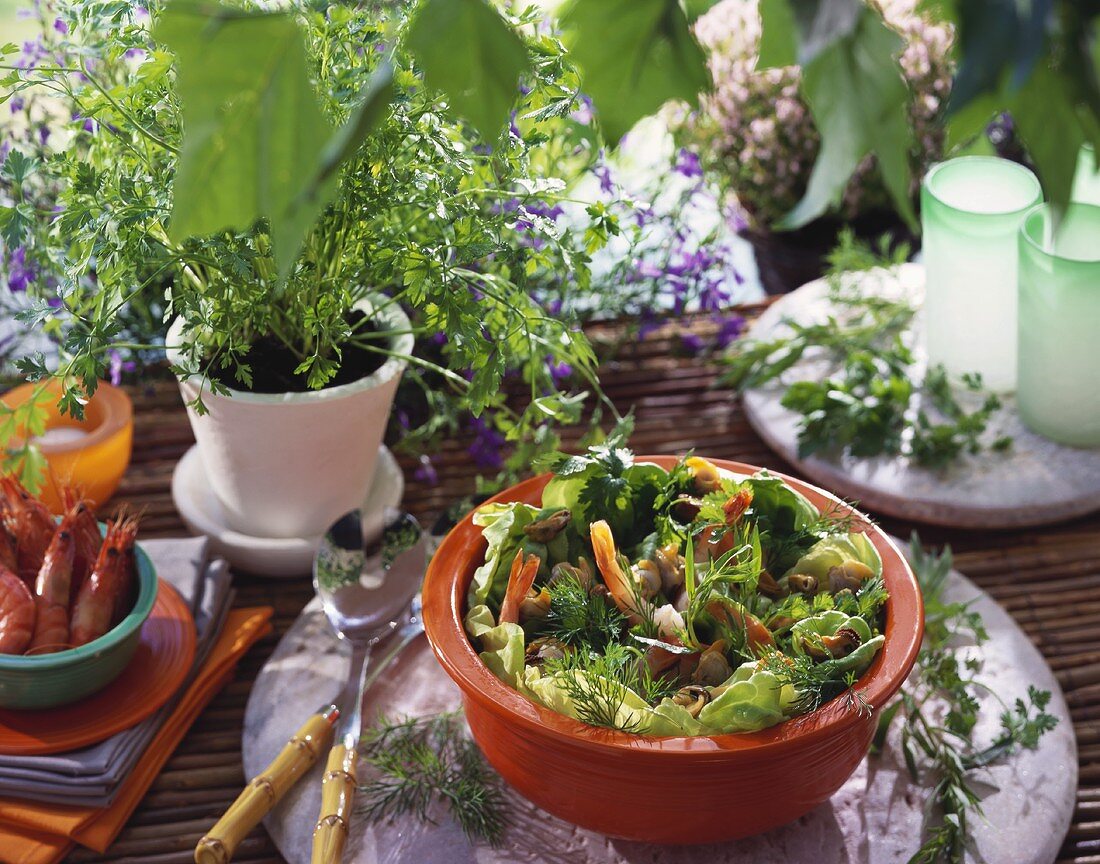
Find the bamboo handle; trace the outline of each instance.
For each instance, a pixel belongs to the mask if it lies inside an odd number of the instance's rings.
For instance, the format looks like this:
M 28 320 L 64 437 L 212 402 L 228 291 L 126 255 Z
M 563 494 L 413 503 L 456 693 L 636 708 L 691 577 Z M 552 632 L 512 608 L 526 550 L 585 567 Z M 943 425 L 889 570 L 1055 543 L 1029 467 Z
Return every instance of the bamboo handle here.
M 295 734 L 266 769 L 249 783 L 217 823 L 197 844 L 194 855 L 195 864 L 228 864 L 238 845 L 296 781 L 305 772 L 316 762 L 321 752 L 331 741 L 336 711 L 328 711 L 312 715 Z
M 356 764 L 358 756 L 356 748 L 344 742 L 334 745 L 329 754 L 322 789 L 322 803 L 319 819 L 314 831 L 311 864 L 340 864 L 348 834 L 352 803 L 356 786 Z

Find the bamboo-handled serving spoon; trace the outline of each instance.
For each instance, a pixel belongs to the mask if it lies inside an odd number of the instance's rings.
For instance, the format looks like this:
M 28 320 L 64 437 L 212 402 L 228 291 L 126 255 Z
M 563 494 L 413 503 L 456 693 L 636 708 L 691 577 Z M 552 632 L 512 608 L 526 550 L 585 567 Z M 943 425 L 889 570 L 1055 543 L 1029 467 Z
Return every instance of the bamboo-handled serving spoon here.
M 338 720 L 339 736 L 329 755 L 323 783 L 321 815 L 315 833 L 313 860 L 316 864 L 337 864 L 343 852 L 355 783 L 356 746 L 361 729 L 363 693 L 405 646 L 424 630 L 419 617 L 419 603 L 414 601 L 411 612 L 402 614 L 417 595 L 426 563 L 425 544 L 419 526 L 409 514 L 394 513 L 372 555 L 366 551 L 359 510 L 346 513 L 325 533 L 314 561 L 314 586 L 337 636 L 351 645 L 352 653 L 348 679 L 338 699 L 309 718 L 267 768 L 250 783 L 211 830 L 198 842 L 194 857 L 196 864 L 228 864 L 238 845 L 331 744 Z M 372 647 L 397 629 L 398 633 L 393 646 L 367 675 Z

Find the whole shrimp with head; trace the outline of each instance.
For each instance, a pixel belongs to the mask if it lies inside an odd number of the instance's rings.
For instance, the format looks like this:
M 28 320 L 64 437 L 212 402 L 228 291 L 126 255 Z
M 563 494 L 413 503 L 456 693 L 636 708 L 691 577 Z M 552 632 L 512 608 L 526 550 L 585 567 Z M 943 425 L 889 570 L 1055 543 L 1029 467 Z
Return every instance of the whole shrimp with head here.
M 36 580 L 34 592 L 36 613 L 34 633 L 28 653 L 52 653 L 69 647 L 69 623 L 68 612 L 75 543 L 72 527 L 72 513 L 65 516 L 52 537 Z
M 107 533 L 91 572 L 81 587 L 73 605 L 70 639 L 74 646 L 84 645 L 105 634 L 117 621 L 132 582 L 133 562 L 133 549 L 138 528 L 138 517 L 121 514 L 107 529 Z

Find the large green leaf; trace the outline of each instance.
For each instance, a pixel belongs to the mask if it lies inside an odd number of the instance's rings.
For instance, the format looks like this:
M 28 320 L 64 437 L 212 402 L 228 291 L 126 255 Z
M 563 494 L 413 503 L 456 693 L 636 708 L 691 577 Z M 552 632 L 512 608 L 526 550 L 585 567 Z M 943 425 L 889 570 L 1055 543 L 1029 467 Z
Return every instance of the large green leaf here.
M 805 65 L 813 61 L 820 53 L 840 39 L 852 34 L 857 26 L 864 7 L 863 0 L 760 0 L 759 9 L 762 25 L 762 30 L 757 68 L 761 69 L 798 64 Z
M 953 85 L 948 111 L 953 113 L 961 110 L 981 94 L 998 90 L 1004 82 L 1011 91 L 1020 90 L 1048 49 L 1046 23 L 1053 10 L 1053 0 L 954 0 L 951 17 L 957 22 L 959 53 L 959 66 Z
M 592 99 L 606 141 L 614 144 L 641 118 L 656 111 L 669 100 L 676 99 L 696 104 L 699 93 L 708 88 L 710 81 L 704 53 L 692 35 L 685 13 L 677 0 L 573 0 L 561 21 L 571 35 L 571 56 L 579 68 L 582 88 Z
M 908 156 L 912 135 L 907 116 L 908 91 L 896 58 L 902 47 L 901 38 L 884 23 L 880 14 L 864 6 L 853 31 L 835 40 L 803 68 L 802 93 L 810 108 L 822 142 L 804 198 L 779 223 L 780 228 L 794 228 L 807 224 L 840 201 L 844 188 L 860 161 L 869 153 L 875 153 L 883 180 L 901 216 L 915 229 L 916 221 L 909 193 L 910 175 Z
M 526 48 L 518 36 L 485 0 L 425 0 L 406 37 L 406 45 L 412 51 L 428 85 L 445 93 L 453 109 L 472 123 L 485 140 L 495 140 L 506 123 L 518 93 L 518 78 L 531 69 Z
M 335 130 L 321 112 L 309 77 L 304 39 L 295 18 L 285 13 L 249 13 L 199 0 L 171 0 L 156 26 L 153 36 L 176 54 L 177 86 L 183 109 L 183 138 L 174 183 L 170 236 L 177 241 L 230 228 L 245 229 L 264 216 L 269 222 L 279 275 L 287 275 L 306 235 L 335 189 L 335 168 L 379 118 L 389 90 L 379 85 L 368 89 L 364 101 L 343 129 Z
M 1035 166 L 1047 198 L 1061 211 L 1069 201 L 1079 149 L 1086 139 L 1079 106 L 1073 101 L 1073 87 L 1056 70 L 1043 63 L 1035 68 L 1024 87 L 1018 92 L 1012 106 L 1012 114 L 1020 136 Z

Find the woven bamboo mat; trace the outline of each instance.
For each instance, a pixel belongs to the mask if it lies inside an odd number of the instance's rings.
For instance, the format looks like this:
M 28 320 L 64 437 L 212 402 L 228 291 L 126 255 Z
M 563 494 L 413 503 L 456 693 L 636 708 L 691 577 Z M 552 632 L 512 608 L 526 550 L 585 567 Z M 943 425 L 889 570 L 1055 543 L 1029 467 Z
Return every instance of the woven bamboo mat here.
M 1045 529 L 981 533 L 922 529 L 922 540 L 953 545 L 957 567 L 1006 607 L 1049 660 L 1066 693 L 1080 746 L 1080 787 L 1074 819 L 1060 854 L 1059 864 L 1100 864 L 1100 515 Z M 189 864 L 196 841 L 237 795 L 243 783 L 240 740 L 244 712 L 251 684 L 275 645 L 312 594 L 308 581 L 267 581 L 240 576 L 237 581 L 239 605 L 268 604 L 275 606 L 275 632 L 244 658 L 236 677 L 202 714 L 106 857 L 76 849 L 68 861 L 138 864 Z M 679 331 L 671 329 L 609 350 L 600 375 L 606 391 L 620 409 L 635 408 L 636 424 L 633 446 L 638 453 L 678 453 L 694 447 L 699 453 L 783 468 L 748 426 L 735 396 L 715 384 L 715 367 L 703 358 L 684 354 Z M 169 497 L 171 469 L 193 440 L 174 382 L 160 381 L 131 391 L 136 405 L 134 458 L 117 498 L 144 509 L 144 536 L 171 536 L 185 533 Z M 425 519 L 473 489 L 476 471 L 466 451 L 468 441 L 448 441 L 436 460 L 439 483 L 430 488 L 411 481 L 414 464 L 403 459 L 408 485 L 406 506 Z M 237 850 L 236 862 L 283 862 L 261 827 Z M 883 519 L 884 528 L 905 538 L 914 526 Z M 691 326 L 706 342 L 714 327 L 704 320 Z M 607 330 L 590 330 L 595 341 L 609 341 Z M 760 308 L 743 311 L 750 318 Z M 300 706 L 303 715 L 315 706 Z

